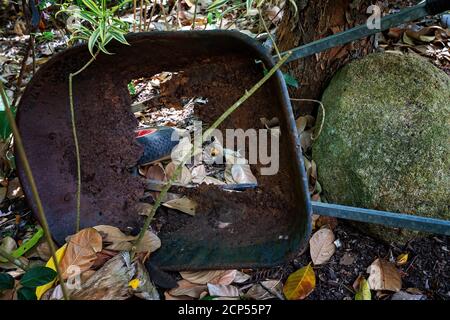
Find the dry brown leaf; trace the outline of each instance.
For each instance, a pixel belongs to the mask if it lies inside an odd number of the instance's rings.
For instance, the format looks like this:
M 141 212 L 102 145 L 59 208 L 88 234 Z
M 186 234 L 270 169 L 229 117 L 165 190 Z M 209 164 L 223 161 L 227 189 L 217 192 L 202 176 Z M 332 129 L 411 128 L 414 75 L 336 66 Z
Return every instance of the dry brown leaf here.
M 227 285 L 231 284 L 234 280 L 237 274 L 237 270 L 212 270 L 210 271 L 193 271 L 179 272 L 182 278 L 192 283 L 199 284 L 208 284 L 206 283 Z
M 163 167 L 160 163 L 156 163 L 158 164 L 151 165 L 148 167 L 145 175 L 147 179 L 150 179 L 160 181 L 165 181 L 167 180 L 165 172 Z
M 97 258 L 96 253 L 102 251 L 102 238 L 99 232 L 93 228 L 87 228 L 80 231 L 76 234 L 70 237 L 66 251 L 60 263 L 60 267 L 63 272 L 63 278 L 66 279 L 70 276 L 75 276 L 87 270 L 89 270 Z M 73 269 L 73 267 L 77 267 L 77 269 Z
M 136 238 L 133 236 L 128 236 L 126 235 L 116 227 L 105 225 L 100 225 L 93 227 L 102 235 L 104 243 L 108 243 L 110 244 L 104 248 L 106 249 L 119 251 L 124 250 L 128 250 L 122 248 L 131 248 L 131 242 Z
M 181 172 L 175 182 L 178 183 L 185 185 L 189 184 L 192 180 L 192 176 L 190 171 L 189 170 L 186 166 L 183 166 Z M 175 162 L 170 162 L 166 167 L 166 174 L 168 179 L 171 179 L 178 165 L 179 164 L 173 163 Z
M 51 256 L 51 252 L 48 244 L 45 240 L 38 245 L 36 249 L 39 256 L 43 261 L 47 261 L 49 260 Z
M 402 283 L 400 273 L 393 264 L 383 259 L 376 259 L 368 268 L 366 272 L 370 274 L 368 279 L 369 285 L 372 290 L 384 290 L 397 292 L 401 290 Z
M 194 298 L 189 296 L 173 296 L 168 293 L 168 291 L 166 291 L 165 293 L 164 291 L 165 300 L 194 300 Z
M 245 273 L 238 271 L 237 270 L 235 277 L 233 281 L 233 283 L 241 284 L 247 281 L 251 278 L 251 276 Z
M 186 280 L 181 280 L 176 283 L 178 283 L 178 287 L 170 290 L 168 292 L 169 295 L 174 296 L 187 296 L 198 299 L 202 293 L 203 292 L 207 290 L 207 286 L 205 285 L 201 285 L 192 283 Z
M 136 206 L 136 210 L 138 215 L 147 216 L 150 214 L 154 206 L 148 203 L 142 202 L 138 202 Z
M 192 178 L 192 182 L 199 184 L 201 184 L 204 180 L 206 177 L 206 170 L 204 165 L 200 165 L 192 169 L 191 174 Z
M 106 262 L 104 266 L 95 272 L 90 278 L 71 294 L 71 299 L 76 300 L 123 300 L 129 298 L 132 294 L 129 289 L 129 283 L 136 272 L 135 264 L 132 264 L 130 260 L 130 256 L 128 252 L 122 252 Z
M 333 233 L 330 229 L 324 228 L 314 233 L 310 240 L 310 252 L 312 260 L 315 265 L 323 264 L 327 262 L 335 252 L 335 244 L 334 246 L 335 237 Z
M 251 287 L 244 296 L 247 298 L 255 300 L 263 300 L 272 299 L 276 297 L 276 293 L 282 296 L 283 285 L 281 280 L 267 280 L 260 283 L 256 284 Z
M 208 291 L 210 296 L 219 297 L 239 297 L 239 290 L 235 286 L 231 285 L 213 284 L 209 283 L 207 285 Z
M 10 180 L 8 184 L 7 193 L 7 198 L 11 200 L 13 200 L 22 196 L 23 196 L 23 193 L 22 188 L 20 182 L 18 178 L 13 178 L 15 179 Z
M 183 197 L 183 198 L 171 200 L 164 203 L 163 202 L 163 206 L 173 209 L 178 210 L 184 213 L 194 216 L 196 211 L 197 204 L 192 200 L 186 197 Z

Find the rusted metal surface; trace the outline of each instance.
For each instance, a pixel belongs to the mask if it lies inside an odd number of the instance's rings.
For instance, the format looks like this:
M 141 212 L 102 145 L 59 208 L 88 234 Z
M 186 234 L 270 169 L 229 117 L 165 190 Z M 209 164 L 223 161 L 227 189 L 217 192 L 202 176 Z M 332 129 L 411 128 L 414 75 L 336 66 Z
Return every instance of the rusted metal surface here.
M 138 124 L 130 110 L 131 103 L 126 84 L 131 80 L 165 71 L 188 70 L 193 63 L 203 66 L 209 65 L 232 70 L 234 65 L 222 66 L 228 57 L 239 60 L 242 67 L 256 70 L 251 80 L 256 83 L 262 75 L 261 65 L 256 65 L 254 60 L 261 60 L 268 69 L 274 62 L 256 42 L 237 32 L 209 31 L 203 32 L 142 33 L 129 36 L 130 46 L 111 44 L 109 49 L 114 55 L 100 55 L 94 63 L 74 80 L 74 94 L 80 143 L 83 180 L 81 226 L 86 227 L 102 224 L 113 225 L 125 230 L 137 230 L 143 219 L 131 210 L 143 193 L 145 183 L 125 169 L 135 165 L 143 152 L 134 139 L 134 129 Z M 225 191 L 203 192 L 203 197 L 209 197 L 219 205 L 209 208 L 194 217 L 173 217 L 174 213 L 169 213 L 167 223 L 161 230 L 162 247 L 151 257 L 157 266 L 169 270 L 272 266 L 291 257 L 306 245 L 310 232 L 310 220 L 311 210 L 299 139 L 285 84 L 279 71 L 255 96 L 229 119 L 227 125 L 246 129 L 254 126 L 261 117 L 279 116 L 281 128 L 281 161 L 282 171 L 278 176 L 258 178 L 259 193 L 252 194 L 251 199 L 238 206 L 236 202 L 246 198 L 244 193 L 221 194 Z M 87 48 L 83 46 L 67 50 L 53 58 L 38 71 L 28 86 L 20 102 L 17 118 L 27 153 L 53 235 L 59 243 L 74 232 L 76 177 L 74 149 L 70 123 L 68 92 L 68 74 L 77 70 L 90 58 Z M 224 81 L 226 74 L 206 74 L 205 88 L 220 88 L 223 80 L 222 96 L 209 98 L 214 109 L 226 109 L 230 105 L 221 105 L 221 100 L 234 99 L 230 85 L 241 95 L 248 88 L 239 83 L 239 78 Z M 227 217 L 237 225 L 235 231 L 214 229 L 209 223 L 215 217 Z M 19 159 L 18 172 L 26 195 L 34 212 L 35 205 Z M 266 199 L 270 212 L 254 211 L 255 199 Z M 176 219 L 179 229 L 170 228 L 171 219 Z M 202 79 L 196 79 L 198 90 L 202 90 Z M 277 193 L 284 196 L 279 203 L 275 202 Z M 262 107 L 270 101 L 270 113 Z M 236 232 L 245 227 L 249 232 Z M 286 198 L 287 204 L 281 203 Z

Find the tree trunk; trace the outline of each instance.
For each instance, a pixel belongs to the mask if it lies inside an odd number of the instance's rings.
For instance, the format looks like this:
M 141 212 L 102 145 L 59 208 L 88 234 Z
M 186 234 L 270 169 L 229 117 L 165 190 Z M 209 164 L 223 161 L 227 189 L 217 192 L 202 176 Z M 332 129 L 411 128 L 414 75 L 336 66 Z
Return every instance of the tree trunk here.
M 327 36 L 343 31 L 360 24 L 365 23 L 368 17 L 367 9 L 371 4 L 371 0 L 295 0 L 299 11 L 296 15 L 292 5 L 288 5 L 278 30 L 277 40 L 280 51 L 285 51 Z M 312 56 L 292 62 L 284 69 L 297 79 L 299 85 L 299 89 L 290 89 L 291 96 L 296 98 L 319 99 L 324 89 L 331 78 L 338 69 L 350 60 L 364 56 L 372 51 L 373 45 L 371 39 L 364 39 L 340 47 L 336 47 Z M 295 108 L 301 105 L 301 110 L 296 110 L 296 114 L 315 113 L 315 104 L 306 102 L 299 104 L 293 104 Z

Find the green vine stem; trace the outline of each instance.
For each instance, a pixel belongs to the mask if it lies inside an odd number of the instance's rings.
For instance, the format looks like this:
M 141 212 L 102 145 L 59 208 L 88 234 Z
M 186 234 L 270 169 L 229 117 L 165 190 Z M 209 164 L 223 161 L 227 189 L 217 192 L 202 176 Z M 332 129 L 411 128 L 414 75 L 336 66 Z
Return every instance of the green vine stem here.
M 281 59 L 281 55 L 277 45 L 274 39 L 265 22 L 260 8 L 258 8 L 258 12 L 260 17 L 260 20 L 273 45 L 277 55 L 279 59 Z
M 153 218 L 162 201 L 171 187 L 178 177 L 182 170 L 182 168 L 190 157 L 197 154 L 200 151 L 193 146 L 194 150 L 188 153 L 183 158 L 180 164 L 176 168 L 172 176 L 162 189 L 149 214 L 146 218 L 143 226 L 137 238 L 134 242 L 131 252 L 132 260 L 134 257 L 137 249 L 145 234 L 148 229 Z M 223 113 L 203 134 L 199 145 L 201 146 L 203 141 L 209 138 L 213 131 L 218 128 L 221 123 L 237 109 L 261 87 L 285 62 L 291 54 L 289 51 L 286 56 L 282 57 L 272 69 L 257 83 L 236 102 Z
M 34 178 L 26 155 L 21 136 L 19 131 L 13 114 L 10 108 L 9 102 L 4 89 L 3 82 L 0 80 L 0 91 L 8 121 L 11 127 L 14 137 L 16 150 L 22 162 L 23 168 L 24 171 L 32 192 L 40 222 L 44 231 L 51 253 L 63 294 L 65 300 L 69 300 L 69 296 L 67 290 L 56 255 L 56 248 L 51 235 L 50 230 L 44 211 Z
M 73 137 L 75 147 L 77 170 L 77 181 L 76 204 L 76 232 L 80 231 L 81 192 L 81 165 L 79 145 L 77 134 L 76 121 L 74 108 L 73 91 L 73 78 L 85 70 L 96 58 L 100 51 L 98 50 L 92 57 L 82 68 L 75 72 L 69 74 L 69 97 L 71 117 L 71 121 Z
M 321 101 L 313 99 L 300 99 L 292 98 L 289 100 L 294 101 L 299 101 L 314 102 L 319 104 L 322 110 L 322 117 L 319 129 L 318 128 L 317 134 L 313 134 L 311 138 L 312 141 L 317 140 L 319 137 L 323 129 L 326 114 L 325 113 L 325 109 L 324 105 Z
M 25 271 L 29 270 L 28 269 L 28 267 L 23 264 L 20 260 L 16 258 L 6 251 L 4 249 L 0 248 L 0 256 L 1 256 L 5 259 L 12 264 Z

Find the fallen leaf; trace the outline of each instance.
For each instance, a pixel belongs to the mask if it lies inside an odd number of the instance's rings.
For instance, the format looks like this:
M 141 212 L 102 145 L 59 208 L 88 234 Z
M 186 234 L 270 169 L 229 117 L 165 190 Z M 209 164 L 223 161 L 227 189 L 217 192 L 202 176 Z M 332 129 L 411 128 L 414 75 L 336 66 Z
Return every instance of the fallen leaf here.
M 37 247 L 36 249 L 39 256 L 43 261 L 47 261 L 51 258 L 51 254 L 49 246 L 47 242 L 46 241 L 42 241 Z
M 189 170 L 186 166 L 182 166 L 181 172 L 178 177 L 174 182 L 179 183 L 184 185 L 188 185 L 192 180 L 191 172 Z M 166 174 L 168 179 L 171 179 L 178 165 L 179 164 L 173 163 L 175 162 L 170 162 L 166 167 Z
M 165 300 L 194 300 L 194 298 L 189 296 L 174 296 L 169 294 L 167 290 L 164 294 Z
M 211 177 L 207 176 L 203 181 L 203 183 L 207 184 L 207 185 L 211 184 L 216 185 L 222 185 L 226 184 L 226 183 L 220 180 L 213 177 Z
M 204 180 L 206 177 L 206 170 L 204 165 L 199 165 L 191 170 L 192 182 L 199 184 L 201 184 Z
M 179 287 L 169 290 L 168 293 L 172 296 L 187 296 L 198 299 L 200 297 L 201 293 L 207 290 L 207 286 L 205 285 L 201 285 L 192 283 L 186 280 L 181 280 L 177 282 L 178 286 Z
M 251 276 L 247 274 L 240 271 L 237 271 L 234 278 L 233 283 L 241 284 L 246 282 L 247 281 L 251 278 Z
M 40 300 L 43 294 L 48 290 L 53 287 L 54 283 L 56 282 L 56 278 L 44 285 L 40 286 L 36 288 L 36 296 L 38 300 Z M 57 260 L 59 264 L 65 254 L 68 244 L 66 243 L 65 245 L 60 248 L 56 251 L 56 260 Z M 53 258 L 50 258 L 48 262 L 47 262 L 45 266 L 52 269 L 56 271 L 55 263 L 54 262 Z
M 398 256 L 396 260 L 396 264 L 397 266 L 401 266 L 405 265 L 408 261 L 408 257 L 409 257 L 408 253 L 403 253 Z
M 155 180 L 160 181 L 165 181 L 167 180 L 165 171 L 163 167 L 160 163 L 156 163 L 158 164 L 151 165 L 148 167 L 145 175 L 147 179 Z
M 131 248 L 131 241 L 135 240 L 135 236 L 128 236 L 126 235 L 116 227 L 105 225 L 100 225 L 93 227 L 101 234 L 104 243 L 109 243 L 109 245 L 105 247 L 105 249 L 119 251 L 126 250 L 130 250 L 125 248 Z
M 391 300 L 406 300 L 415 301 L 422 300 L 426 300 L 426 296 L 425 296 L 421 294 L 411 294 L 407 292 L 403 291 L 400 291 L 392 295 Z
M 316 221 L 315 227 L 320 228 L 324 226 L 327 226 L 329 229 L 334 230 L 338 224 L 337 218 L 333 217 L 323 216 L 319 216 L 319 217 Z
M 80 231 L 76 234 L 70 237 L 66 251 L 60 265 L 63 275 L 62 275 L 64 279 L 78 275 L 83 272 L 90 269 L 97 258 L 96 253 L 102 251 L 102 237 L 96 229 L 92 228 L 87 228 Z
M 214 284 L 208 283 L 207 286 L 210 296 L 219 297 L 239 297 L 239 289 L 232 285 L 230 285 Z
M 133 279 L 129 283 L 129 285 L 133 290 L 134 295 L 142 299 L 147 300 L 160 300 L 159 294 L 155 286 L 151 280 L 147 270 L 141 262 L 137 260 L 136 267 L 136 273 Z
M 210 271 L 191 271 L 179 272 L 182 278 L 192 283 L 199 284 L 208 284 L 206 283 L 227 285 L 232 284 L 237 274 L 237 270 L 212 270 Z
M 136 210 L 138 215 L 147 216 L 150 214 L 154 206 L 148 203 L 142 202 L 140 202 L 136 204 Z
M 369 285 L 372 290 L 384 290 L 398 292 L 401 288 L 401 277 L 399 272 L 392 263 L 382 259 L 377 259 L 368 267 L 367 271 L 370 275 L 368 279 Z
M 315 265 L 319 265 L 328 262 L 331 257 L 334 253 L 336 248 L 334 243 L 335 237 L 331 230 L 326 228 L 322 228 L 313 234 L 309 242 L 310 244 L 310 253 L 312 260 Z
M 23 196 L 23 193 L 22 188 L 20 182 L 18 178 L 13 178 L 15 179 L 10 180 L 8 184 L 7 197 L 8 199 L 13 200 L 15 199 Z
M 244 296 L 246 298 L 256 300 L 264 300 L 276 298 L 277 294 L 282 296 L 283 286 L 281 280 L 267 280 L 260 283 L 255 284 L 248 290 Z
M 132 295 L 128 285 L 130 281 L 136 273 L 136 264 L 131 262 L 130 256 L 129 252 L 122 252 L 105 263 L 105 265 L 94 273 L 86 282 L 82 284 L 80 288 L 75 289 L 71 294 L 71 298 L 74 300 L 124 300 L 128 298 Z
M 246 164 L 234 164 L 231 168 L 231 174 L 234 181 L 238 184 L 257 184 L 257 180 L 255 176 L 253 174 L 251 170 L 250 165 Z
M 315 288 L 316 283 L 316 279 L 314 271 L 310 262 L 307 266 L 303 267 L 290 275 L 287 280 L 284 286 L 283 290 L 284 294 L 288 300 L 301 300 L 306 298 Z
M 171 200 L 164 203 L 163 202 L 163 206 L 173 209 L 178 210 L 184 213 L 194 216 L 197 205 L 194 201 L 186 197 L 183 197 L 183 198 Z
M 359 287 L 357 291 L 355 296 L 355 300 L 371 300 L 371 293 L 370 288 L 368 282 L 365 278 L 362 278 L 359 283 Z

